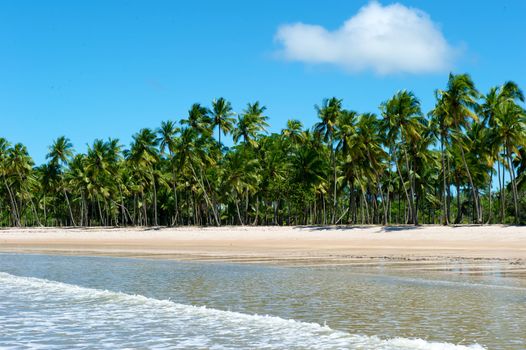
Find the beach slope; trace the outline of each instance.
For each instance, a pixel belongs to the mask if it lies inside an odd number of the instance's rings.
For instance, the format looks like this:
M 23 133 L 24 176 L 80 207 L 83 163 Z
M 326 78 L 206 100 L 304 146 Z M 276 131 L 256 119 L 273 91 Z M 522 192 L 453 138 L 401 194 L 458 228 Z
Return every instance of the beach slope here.
M 374 259 L 423 260 L 444 259 L 486 259 L 514 261 L 523 264 L 526 260 L 526 227 L 512 226 L 464 226 L 454 227 L 432 226 L 413 227 L 409 226 L 383 227 L 378 226 L 290 227 L 190 227 L 153 229 L 149 228 L 44 228 L 0 229 L 0 252 L 82 255 L 98 255 L 195 260 L 210 260 L 248 262 L 343 263 L 365 258 Z

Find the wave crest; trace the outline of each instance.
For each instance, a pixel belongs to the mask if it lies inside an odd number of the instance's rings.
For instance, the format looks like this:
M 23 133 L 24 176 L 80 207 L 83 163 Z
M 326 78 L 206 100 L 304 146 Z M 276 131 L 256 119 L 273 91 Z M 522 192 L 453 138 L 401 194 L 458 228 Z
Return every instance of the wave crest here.
M 118 292 L 96 289 L 31 277 L 22 277 L 0 272 L 0 309 L 13 310 L 12 314 L 0 311 L 0 329 L 5 328 L 10 332 L 3 344 L 8 346 L 37 345 L 44 347 L 60 344 L 65 346 L 77 344 L 97 344 L 107 347 L 196 348 L 227 349 L 233 348 L 298 349 L 363 349 L 396 350 L 400 349 L 451 350 L 484 349 L 479 345 L 459 345 L 404 338 L 382 339 L 378 337 L 353 334 L 331 329 L 327 326 L 266 315 L 253 315 L 189 305 Z

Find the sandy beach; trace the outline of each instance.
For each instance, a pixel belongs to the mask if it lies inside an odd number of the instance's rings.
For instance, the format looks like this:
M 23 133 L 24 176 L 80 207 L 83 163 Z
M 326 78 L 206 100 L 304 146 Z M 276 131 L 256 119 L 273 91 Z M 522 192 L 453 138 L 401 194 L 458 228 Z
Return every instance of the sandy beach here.
M 412 227 L 408 226 L 388 227 L 371 226 L 357 227 L 336 226 L 332 227 L 209 227 L 159 228 L 29 228 L 0 230 L 0 252 L 81 255 L 98 255 L 186 260 L 203 260 L 260 263 L 290 263 L 343 264 L 372 259 L 415 261 L 429 261 L 459 259 L 507 261 L 517 265 L 526 265 L 526 227 L 508 226 L 470 226 L 452 227 L 434 226 Z

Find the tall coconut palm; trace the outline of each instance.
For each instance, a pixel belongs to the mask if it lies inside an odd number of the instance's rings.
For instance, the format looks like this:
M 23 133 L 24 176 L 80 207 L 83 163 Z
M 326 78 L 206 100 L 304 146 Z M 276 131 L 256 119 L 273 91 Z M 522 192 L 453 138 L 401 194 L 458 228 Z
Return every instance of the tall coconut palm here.
M 503 104 L 524 102 L 524 94 L 517 84 L 509 80 L 499 87 L 494 87 L 484 96 L 484 100 L 480 107 L 480 111 L 484 118 L 484 123 L 490 127 L 490 134 L 486 148 L 491 148 L 491 160 L 497 160 L 502 166 L 502 173 L 504 177 L 505 168 L 509 166 L 509 160 L 505 157 L 509 153 L 506 149 L 503 133 L 507 132 L 500 129 L 501 124 L 497 120 L 501 117 L 499 113 L 505 110 L 510 111 L 506 108 L 502 108 Z M 500 221 L 504 222 L 505 199 L 503 181 L 500 176 L 501 168 L 497 162 L 497 171 L 500 190 Z M 505 118 L 508 122 L 512 120 Z M 504 157 L 499 156 L 503 153 Z
M 229 154 L 226 160 L 225 167 L 225 180 L 223 184 L 232 197 L 235 205 L 237 217 L 240 224 L 244 225 L 249 217 L 245 214 L 248 208 L 245 208 L 245 212 L 244 219 L 241 212 L 240 205 L 243 197 L 248 198 L 249 194 L 254 192 L 259 181 L 258 172 L 258 162 L 254 157 L 248 158 L 245 156 L 245 152 L 250 152 L 246 148 L 238 146 L 237 145 L 235 151 Z
M 213 127 L 218 127 L 218 142 L 221 148 L 222 145 L 221 140 L 221 135 L 222 133 L 226 135 L 231 132 L 234 126 L 235 120 L 232 116 L 235 115 L 232 108 L 231 103 L 222 97 L 212 102 L 212 108 L 211 113 L 212 123 Z
M 324 162 L 322 156 L 314 147 L 299 147 L 292 155 L 291 164 L 294 170 L 293 175 L 295 182 L 302 186 L 308 195 L 314 196 L 316 190 L 325 180 Z
M 33 161 L 28 152 L 26 147 L 22 143 L 17 143 L 8 150 L 8 156 L 6 160 L 7 166 L 11 174 L 11 178 L 13 186 L 12 188 L 17 188 L 12 192 L 15 197 L 18 195 L 19 202 L 17 204 L 16 208 L 18 212 L 19 219 L 21 219 L 23 207 L 27 207 L 26 203 L 28 202 L 35 220 L 39 226 L 41 225 L 31 191 L 33 178 L 32 173 Z
M 158 136 L 157 141 L 159 144 L 159 148 L 162 155 L 168 153 L 171 157 L 173 156 L 176 143 L 176 139 L 177 135 L 180 131 L 175 122 L 171 121 L 163 121 L 157 131 Z
M 254 148 L 258 148 L 257 138 L 260 133 L 265 131 L 268 126 L 267 122 L 268 117 L 264 115 L 266 107 L 260 105 L 259 100 L 254 103 L 249 103 L 246 108 L 240 116 L 238 116 L 237 126 L 233 131 L 233 138 L 236 143 L 242 138 L 244 143 Z
M 321 106 L 315 105 L 318 115 L 321 120 L 314 127 L 316 132 L 320 133 L 328 144 L 331 152 L 331 160 L 333 171 L 333 208 L 331 221 L 334 225 L 336 219 L 337 195 L 337 174 L 336 167 L 335 144 L 335 130 L 337 121 L 342 111 L 342 100 L 334 97 L 327 100 L 324 100 Z
M 471 78 L 468 74 L 457 74 L 459 75 L 450 74 L 446 90 L 438 90 L 439 101 L 442 105 L 440 108 L 447 116 L 451 123 L 451 125 L 455 132 L 452 135 L 452 140 L 459 144 L 462 161 L 469 181 L 476 213 L 476 223 L 482 224 L 482 217 L 481 206 L 479 200 L 478 190 L 474 184 L 473 177 L 466 161 L 465 150 L 465 135 L 462 131 L 470 127 L 470 121 L 479 119 L 474 111 L 477 107 L 477 100 L 480 96 Z
M 188 112 L 188 119 L 182 119 L 181 122 L 182 125 L 186 125 L 200 134 L 207 137 L 212 135 L 212 124 L 213 122 L 209 115 L 210 111 L 205 107 L 198 103 L 194 103 L 191 108 Z
M 358 118 L 358 113 L 354 111 L 348 110 L 342 110 L 338 118 L 336 123 L 335 138 L 337 141 L 335 148 L 336 151 L 341 152 L 345 154 L 349 153 L 353 143 L 353 139 L 356 135 L 356 125 Z
M 303 127 L 303 125 L 301 121 L 295 119 L 291 119 L 287 121 L 286 128 L 282 130 L 281 134 L 286 138 L 290 140 L 293 144 L 295 144 L 299 141 L 300 137 Z
M 70 219 L 73 226 L 77 226 L 74 219 L 71 205 L 63 177 L 63 172 L 69 161 L 73 155 L 73 146 L 69 139 L 64 136 L 59 136 L 53 143 L 50 147 L 46 158 L 50 160 L 50 166 L 56 168 L 56 173 L 58 177 L 59 185 L 62 189 L 68 207 Z
M 449 170 L 450 168 L 449 153 L 448 149 L 451 130 L 451 120 L 448 113 L 446 104 L 442 100 L 440 93 L 437 89 L 435 92 L 435 97 L 437 101 L 434 108 L 430 111 L 429 115 L 431 116 L 430 124 L 430 128 L 435 136 L 438 137 L 440 143 L 441 163 L 442 187 L 441 191 L 442 205 L 442 224 L 449 225 L 450 221 L 450 191 Z
M 178 208 L 177 183 L 177 175 L 175 157 L 175 151 L 177 147 L 179 140 L 176 134 L 180 133 L 180 130 L 173 121 L 163 121 L 160 128 L 157 130 L 158 138 L 159 145 L 161 154 L 165 154 L 168 153 L 169 158 L 168 160 L 171 166 L 172 176 L 172 187 L 174 198 L 174 214 L 173 223 L 175 224 L 178 220 L 179 213 Z
M 96 201 L 99 212 L 99 220 L 105 225 L 109 225 L 113 218 L 116 224 L 118 219 L 112 216 L 110 210 L 113 204 L 118 200 L 123 218 L 124 216 L 125 207 L 123 201 L 123 193 L 122 182 L 120 178 L 119 168 L 121 157 L 121 147 L 118 140 L 114 139 L 110 139 L 107 141 L 96 139 L 93 144 L 88 146 L 88 150 L 82 165 L 79 165 L 78 171 L 84 172 L 90 184 L 87 188 L 87 195 Z M 104 205 L 104 216 L 101 206 L 101 201 Z
M 410 222 L 416 225 L 418 224 L 418 215 L 416 215 L 414 178 L 414 171 L 411 169 L 408 151 L 414 143 L 420 140 L 423 129 L 422 121 L 423 117 L 420 106 L 420 102 L 411 91 L 402 90 L 398 92 L 389 100 L 383 103 L 380 107 L 383 118 L 381 122 L 381 128 L 384 134 L 384 140 L 386 145 L 389 150 L 390 158 L 394 163 L 408 201 L 410 212 Z M 400 168 L 400 160 L 396 158 L 399 149 L 404 156 L 410 190 L 410 196 L 407 190 Z
M 382 143 L 381 136 L 379 130 L 379 122 L 375 114 L 371 113 L 363 113 L 359 118 L 356 126 L 357 134 L 357 146 L 364 155 L 367 161 L 367 172 L 370 174 L 365 174 L 369 179 L 370 185 L 376 187 L 376 193 L 380 195 L 381 204 L 383 209 L 383 224 L 386 225 L 388 216 L 387 207 L 383 186 L 383 176 L 385 173 L 385 165 L 382 163 L 386 155 L 381 145 Z
M 218 157 L 216 153 L 218 149 L 212 146 L 210 139 L 200 137 L 196 130 L 189 128 L 184 128 L 181 132 L 180 139 L 177 145 L 176 152 L 177 154 L 176 163 L 179 170 L 188 170 L 189 176 L 195 184 L 197 189 L 201 190 L 205 200 L 207 207 L 211 209 L 216 226 L 221 226 L 221 219 L 212 193 L 210 184 L 205 175 L 206 169 L 211 169 L 215 167 L 215 161 Z
M 336 152 L 338 152 L 342 155 L 341 172 L 343 179 L 343 183 L 347 185 L 349 192 L 349 205 L 347 211 L 347 221 L 350 222 L 350 216 L 353 212 L 354 206 L 354 185 L 356 178 L 355 160 L 359 157 L 359 151 L 356 145 L 358 112 L 347 110 L 342 110 L 336 123 L 336 138 L 338 141 L 336 145 Z
M 518 223 L 519 218 L 518 195 L 515 170 L 513 160 L 513 156 L 521 156 L 518 147 L 526 144 L 526 111 L 513 101 L 508 100 L 498 105 L 497 116 L 495 119 L 496 128 L 495 129 L 495 137 L 503 144 L 504 154 L 506 158 L 511 180 L 511 185 L 514 203 L 515 222 Z
M 76 154 L 69 163 L 69 170 L 66 176 L 66 180 L 71 187 L 74 188 L 77 195 L 80 195 L 79 202 L 80 200 L 80 213 L 79 226 L 87 226 L 89 223 L 89 206 L 88 201 L 90 189 L 92 186 L 91 179 L 88 174 L 85 167 L 86 159 L 86 154 Z
M 145 174 L 144 179 L 147 184 L 151 186 L 153 193 L 153 225 L 158 227 L 157 198 L 156 171 L 155 167 L 159 160 L 159 156 L 157 148 L 158 144 L 158 140 L 155 133 L 150 129 L 146 128 L 140 130 L 139 133 L 134 135 L 130 150 L 127 153 L 128 160 L 132 163 L 139 174 Z M 147 220 L 147 214 L 145 209 L 145 220 Z M 146 201 L 142 204 L 146 207 Z
M 11 221 L 14 226 L 21 226 L 20 218 L 17 206 L 15 197 L 10 185 L 8 178 L 10 174 L 9 164 L 9 153 L 11 145 L 5 138 L 0 137 L 0 176 L 1 174 L 3 184 L 6 188 L 9 200 L 10 211 L 11 217 Z

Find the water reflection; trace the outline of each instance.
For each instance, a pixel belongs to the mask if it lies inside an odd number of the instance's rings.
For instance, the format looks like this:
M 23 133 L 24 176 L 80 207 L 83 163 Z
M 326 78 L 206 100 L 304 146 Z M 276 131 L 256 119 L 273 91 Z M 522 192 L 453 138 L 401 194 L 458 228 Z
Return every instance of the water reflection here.
M 461 344 L 478 343 L 489 348 L 516 349 L 526 345 L 526 285 L 524 279 L 507 277 L 514 276 L 506 262 L 493 264 L 467 263 L 381 263 L 356 266 L 294 267 L 224 264 L 185 263 L 170 261 L 153 261 L 132 259 L 15 255 L 0 255 L 0 270 L 17 275 L 38 277 L 92 288 L 113 290 L 160 299 L 169 299 L 176 302 L 252 314 L 265 314 L 328 325 L 332 328 L 354 333 L 387 337 L 416 337 L 435 341 Z

